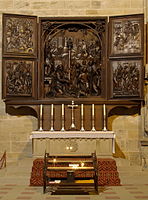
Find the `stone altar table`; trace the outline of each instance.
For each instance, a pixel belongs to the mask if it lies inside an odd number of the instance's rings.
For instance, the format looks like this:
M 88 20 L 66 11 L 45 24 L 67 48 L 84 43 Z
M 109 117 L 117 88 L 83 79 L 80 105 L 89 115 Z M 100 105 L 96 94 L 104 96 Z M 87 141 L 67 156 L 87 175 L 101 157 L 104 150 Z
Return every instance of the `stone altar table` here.
M 96 153 L 97 157 L 102 156 L 112 156 L 112 153 L 115 153 L 115 133 L 112 131 L 63 131 L 65 132 L 57 131 L 52 131 L 54 132 L 48 131 L 33 131 L 30 136 L 30 139 L 32 139 L 32 152 L 34 156 L 43 156 L 45 152 L 45 150 L 51 154 L 49 155 L 59 155 L 64 154 L 62 155 L 72 154 L 85 155 L 93 152 L 96 151 Z

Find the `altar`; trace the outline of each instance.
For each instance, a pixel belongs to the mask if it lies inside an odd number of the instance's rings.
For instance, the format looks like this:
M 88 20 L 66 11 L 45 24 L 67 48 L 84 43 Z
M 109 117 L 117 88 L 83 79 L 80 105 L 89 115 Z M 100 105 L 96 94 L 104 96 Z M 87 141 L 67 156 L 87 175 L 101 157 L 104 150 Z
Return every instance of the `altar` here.
M 104 156 L 108 156 L 106 157 L 112 156 L 113 153 L 115 153 L 115 133 L 112 131 L 59 131 L 33 131 L 30 136 L 30 138 L 32 141 L 32 152 L 33 156 L 38 157 L 43 156 L 46 150 L 50 155 L 65 155 L 74 154 L 81 155 L 90 154 L 95 151 L 96 151 L 96 153 L 97 157 Z

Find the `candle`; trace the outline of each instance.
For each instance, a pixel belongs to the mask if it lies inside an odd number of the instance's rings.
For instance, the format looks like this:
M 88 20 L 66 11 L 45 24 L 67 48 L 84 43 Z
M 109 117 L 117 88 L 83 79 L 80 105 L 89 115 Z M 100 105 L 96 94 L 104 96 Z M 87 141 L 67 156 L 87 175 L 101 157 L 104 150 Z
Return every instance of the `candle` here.
M 64 128 L 64 104 L 62 104 L 62 116 L 61 121 L 62 119 L 61 123 L 62 121 L 62 126 L 61 131 L 65 131 Z
M 103 112 L 104 118 L 106 115 L 106 108 L 104 103 L 103 105 Z
M 92 104 L 92 116 L 94 116 L 94 104 Z
M 51 116 L 53 116 L 53 104 L 51 104 Z
M 64 104 L 62 104 L 62 116 L 64 116 Z
M 81 116 L 83 116 L 83 104 L 81 104 Z
M 42 115 L 43 105 L 41 103 L 40 108 L 40 117 L 42 117 Z
M 81 167 L 84 167 L 84 163 L 81 163 Z

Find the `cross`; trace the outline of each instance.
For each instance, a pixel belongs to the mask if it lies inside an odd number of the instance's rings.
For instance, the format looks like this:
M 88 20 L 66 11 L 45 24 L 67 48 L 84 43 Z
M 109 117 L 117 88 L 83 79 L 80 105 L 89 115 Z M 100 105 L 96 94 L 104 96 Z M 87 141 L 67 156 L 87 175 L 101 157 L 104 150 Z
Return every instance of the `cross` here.
M 75 105 L 73 100 L 71 105 L 68 105 L 69 109 L 70 107 L 72 111 L 71 112 L 71 118 L 72 122 L 70 128 L 71 129 L 76 129 L 76 127 L 74 123 L 74 108 L 77 108 L 78 106 L 79 105 Z

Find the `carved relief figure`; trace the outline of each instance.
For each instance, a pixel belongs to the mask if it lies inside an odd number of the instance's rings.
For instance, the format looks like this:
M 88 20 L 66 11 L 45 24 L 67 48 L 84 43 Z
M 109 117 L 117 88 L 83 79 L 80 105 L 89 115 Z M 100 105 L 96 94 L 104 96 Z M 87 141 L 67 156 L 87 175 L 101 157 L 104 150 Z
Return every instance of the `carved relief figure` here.
M 31 96 L 32 94 L 32 73 L 33 61 L 27 61 L 11 60 L 7 60 L 6 62 L 5 60 L 6 74 L 6 94 L 9 95 L 24 95 Z
M 113 79 L 113 96 L 115 97 L 122 96 L 139 96 L 140 90 L 140 75 L 141 61 L 114 61 L 113 63 L 112 61 Z
M 45 93 L 45 97 L 60 97 L 62 96 L 67 97 L 69 96 L 78 97 L 101 96 L 101 86 L 102 76 L 101 72 L 102 68 L 102 53 L 103 49 L 101 39 L 102 41 L 102 36 L 105 29 L 103 29 L 105 23 L 100 22 L 91 30 L 87 27 L 80 25 L 75 24 L 62 26 L 56 29 L 56 25 L 54 23 L 54 30 L 52 33 L 52 24 L 45 26 L 45 22 L 43 22 L 43 30 L 47 33 L 43 36 L 46 37 L 42 40 L 45 41 L 44 54 L 44 77 Z
M 26 54 L 31 55 L 35 53 L 35 47 L 34 28 L 34 19 L 30 18 L 26 18 L 20 17 L 19 18 L 15 17 L 7 17 L 5 23 L 6 23 L 5 27 L 4 44 L 4 49 L 6 53 L 13 53 Z
M 112 25 L 113 32 L 112 35 L 112 53 L 115 54 L 121 54 L 136 53 L 140 53 L 142 48 L 141 45 L 141 32 L 140 21 L 136 20 L 115 20 Z

